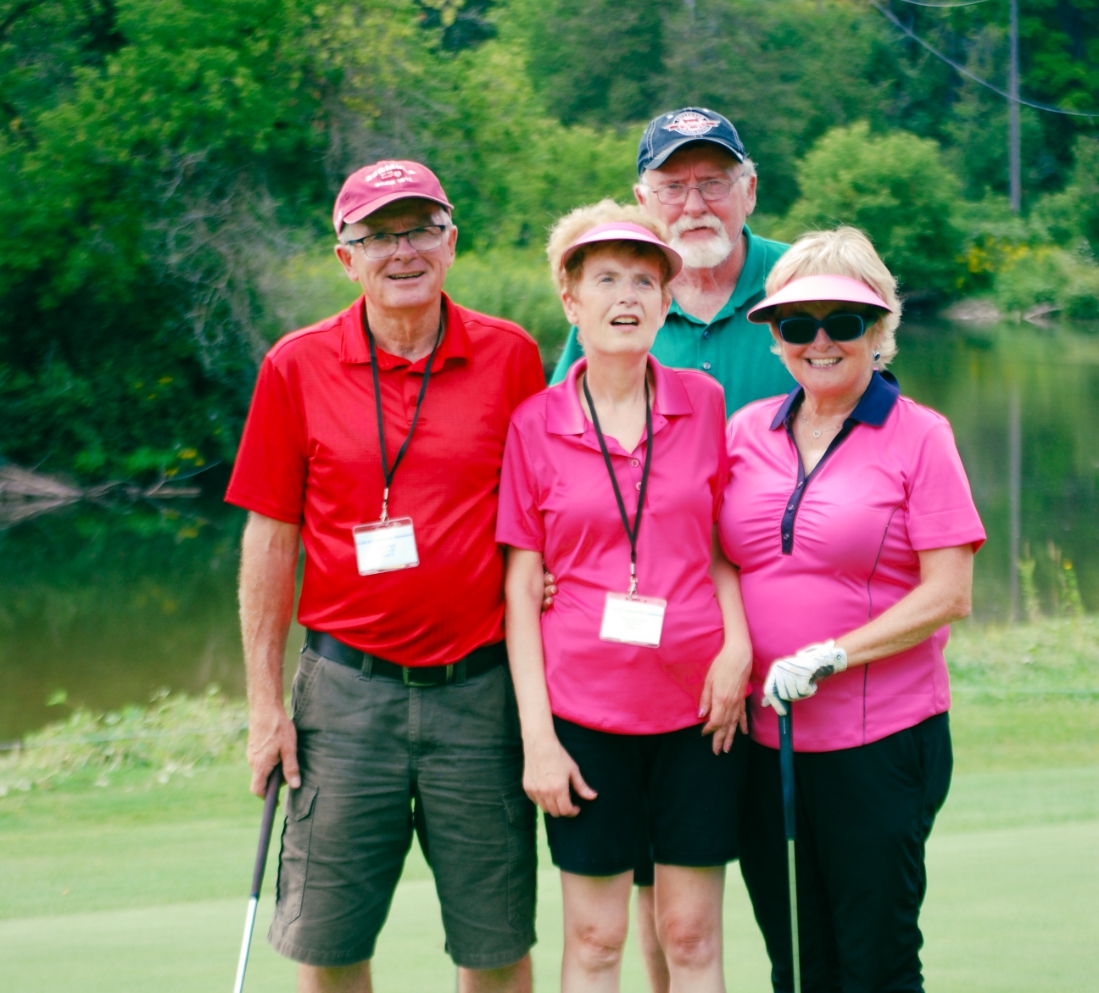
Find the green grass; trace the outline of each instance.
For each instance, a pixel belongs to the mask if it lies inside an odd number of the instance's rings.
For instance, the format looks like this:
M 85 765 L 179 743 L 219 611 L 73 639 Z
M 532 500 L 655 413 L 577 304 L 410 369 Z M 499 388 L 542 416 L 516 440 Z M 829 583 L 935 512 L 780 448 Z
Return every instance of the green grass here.
M 957 762 L 954 786 L 928 847 L 930 889 L 923 916 L 926 982 L 931 993 L 1077 993 L 1094 990 L 1099 958 L 1099 696 L 1080 692 L 1099 686 L 1099 622 L 1089 619 L 1012 629 L 959 627 L 950 649 L 956 691 L 952 722 Z M 0 955 L 5 993 L 139 993 L 188 993 L 229 987 L 235 966 L 260 812 L 260 802 L 247 794 L 247 771 L 238 757 L 193 767 L 160 783 L 161 768 L 138 765 L 110 773 L 107 787 L 94 767 L 29 791 L 16 790 L 0 800 Z M 414 847 L 374 960 L 378 990 L 453 990 L 453 969 L 446 957 L 430 873 Z M 769 990 L 767 960 L 736 868 L 728 878 L 725 927 L 728 988 L 738 993 Z M 535 970 L 539 990 L 556 989 L 561 942 L 561 911 L 558 881 L 543 847 Z M 275 954 L 263 939 L 271 914 L 272 855 L 250 968 L 249 990 L 293 991 L 295 966 Z M 623 990 L 645 989 L 639 955 L 632 943 L 623 968 Z

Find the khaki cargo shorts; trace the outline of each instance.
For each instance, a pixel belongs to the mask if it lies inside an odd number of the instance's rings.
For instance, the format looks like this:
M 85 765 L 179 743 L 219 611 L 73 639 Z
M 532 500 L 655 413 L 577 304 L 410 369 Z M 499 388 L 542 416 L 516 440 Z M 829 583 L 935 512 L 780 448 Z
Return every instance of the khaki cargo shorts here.
M 458 966 L 493 970 L 519 961 L 533 945 L 536 883 L 535 809 L 521 788 L 523 758 L 515 696 L 506 664 L 465 681 L 420 689 L 377 675 L 369 676 L 305 649 L 291 690 L 303 786 L 288 792 L 277 883 L 276 912 L 268 938 L 277 951 L 302 963 L 335 968 L 371 958 L 415 831 L 435 879 L 449 954 Z

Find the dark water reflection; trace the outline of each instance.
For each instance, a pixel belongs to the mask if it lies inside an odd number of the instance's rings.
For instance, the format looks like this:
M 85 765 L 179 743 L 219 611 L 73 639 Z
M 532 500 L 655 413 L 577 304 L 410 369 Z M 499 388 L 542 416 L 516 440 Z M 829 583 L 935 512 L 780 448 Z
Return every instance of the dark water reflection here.
M 213 492 L 209 499 L 161 509 L 143 505 L 126 512 L 85 506 L 27 521 L 0 534 L 0 741 L 10 740 L 49 720 L 61 718 L 74 703 L 102 709 L 145 700 L 159 686 L 195 692 L 215 681 L 234 695 L 243 691 L 235 587 L 242 514 L 219 503 Z M 1022 435 L 1021 535 L 1035 561 L 1035 582 L 1044 612 L 1054 612 L 1063 581 L 1057 574 L 1069 560 L 1078 579 L 1085 607 L 1099 610 L 1099 337 L 1080 330 L 1010 325 L 978 330 L 944 323 L 907 326 L 901 331 L 901 353 L 894 367 L 905 393 L 950 417 L 990 539 L 977 559 L 975 611 L 979 618 L 1002 621 L 1009 617 L 1008 492 L 1008 413 L 1011 390 L 1019 391 Z M 66 690 L 68 703 L 46 707 L 48 697 Z M 1050 548 L 1062 557 L 1060 566 L 1050 557 Z

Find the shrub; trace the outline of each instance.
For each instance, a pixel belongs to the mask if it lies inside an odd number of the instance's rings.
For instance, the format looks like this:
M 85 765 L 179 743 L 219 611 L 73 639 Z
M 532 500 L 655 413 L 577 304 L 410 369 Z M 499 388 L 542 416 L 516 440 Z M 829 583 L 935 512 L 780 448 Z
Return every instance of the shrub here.
M 963 238 L 953 216 L 960 199 L 960 183 L 944 163 L 938 144 L 903 131 L 873 136 L 865 122 L 828 131 L 801 160 L 797 172 L 800 195 L 780 226 L 780 234 L 791 240 L 807 230 L 851 224 L 867 232 L 886 264 L 900 280 L 902 292 L 909 297 L 941 296 L 955 289 Z
M 109 785 L 109 774 L 131 769 L 148 769 L 163 783 L 175 774 L 189 775 L 197 767 L 223 761 L 240 761 L 243 756 L 247 716 L 245 702 L 226 699 L 214 685 L 203 696 L 171 695 L 166 689 L 158 691 L 147 706 L 130 705 L 116 712 L 97 714 L 78 707 L 67 720 L 53 723 L 27 736 L 18 750 L 0 759 L 0 795 L 64 781 L 83 771 L 98 775 L 97 785 Z
M 456 302 L 476 310 L 516 322 L 536 338 L 539 344 L 544 362 L 554 358 L 569 329 L 569 325 L 550 279 L 548 267 L 541 255 L 505 249 L 494 249 L 481 254 L 460 256 L 448 276 L 447 291 Z

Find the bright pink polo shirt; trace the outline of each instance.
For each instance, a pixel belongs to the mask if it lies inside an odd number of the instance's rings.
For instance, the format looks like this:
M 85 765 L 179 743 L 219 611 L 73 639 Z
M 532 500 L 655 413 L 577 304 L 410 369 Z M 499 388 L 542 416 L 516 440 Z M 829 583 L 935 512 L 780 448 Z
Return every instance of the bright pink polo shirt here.
M 778 748 L 777 720 L 773 708 L 762 708 L 762 685 L 771 663 L 808 645 L 840 637 L 881 614 L 920 583 L 918 551 L 971 544 L 977 550 L 986 538 L 948 422 L 939 414 L 901 396 L 892 376 L 877 374 L 822 461 L 806 479 L 791 431 L 803 391 L 760 401 L 743 408 L 729 422 L 730 476 L 720 517 L 720 537 L 727 555 L 740 569 L 741 586 L 753 645 L 752 737 L 761 744 Z M 794 704 L 794 741 L 797 751 L 827 751 L 865 745 L 950 709 L 949 680 L 943 653 L 950 631 L 944 626 L 927 640 L 903 652 L 822 680 L 814 697 Z
M 623 734 L 661 733 L 699 724 L 698 707 L 705 674 L 724 641 L 722 617 L 709 574 L 712 530 L 718 514 L 727 467 L 724 439 L 724 401 L 722 387 L 703 372 L 666 369 L 649 357 L 655 380 L 652 460 L 637 550 L 638 594 L 668 600 L 659 649 L 600 641 L 599 634 L 607 591 L 626 592 L 629 584 L 630 548 L 594 428 L 584 414 L 577 395 L 577 378 L 587 364 L 583 358 L 573 365 L 565 380 L 522 403 L 513 414 L 505 448 L 496 536 L 501 544 L 541 552 L 560 590 L 551 609 L 542 615 L 545 672 L 553 714 L 588 727 Z M 644 436 L 632 453 L 605 437 L 631 524 L 635 516 L 646 446 Z

